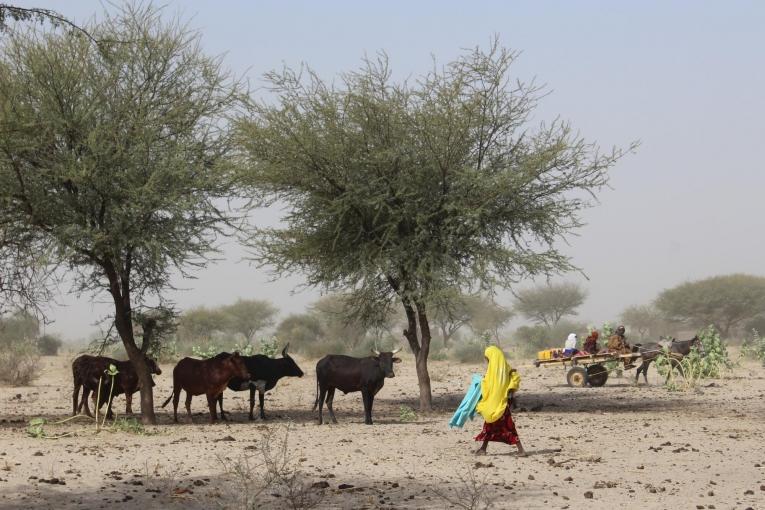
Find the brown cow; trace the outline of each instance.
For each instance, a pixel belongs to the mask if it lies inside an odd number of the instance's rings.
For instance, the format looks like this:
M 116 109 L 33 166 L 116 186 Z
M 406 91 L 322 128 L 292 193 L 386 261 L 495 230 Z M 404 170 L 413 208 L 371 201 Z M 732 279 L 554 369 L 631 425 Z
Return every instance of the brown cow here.
M 181 389 L 186 391 L 186 401 L 185 405 L 191 422 L 193 422 L 191 410 L 192 396 L 206 394 L 208 402 L 212 423 L 217 421 L 216 403 L 219 396 L 225 389 L 229 381 L 234 377 L 248 380 L 250 375 L 241 356 L 236 352 L 228 356 L 218 356 L 210 359 L 200 360 L 187 357 L 180 360 L 173 370 L 173 393 L 161 406 L 165 407 L 172 398 L 174 410 L 174 421 L 178 423 L 177 412 Z
M 87 415 L 92 416 L 87 402 L 89 394 L 93 391 L 93 399 L 98 393 L 99 377 L 103 380 L 101 402 L 93 403 L 100 409 L 107 400 L 110 386 L 110 378 L 104 374 L 111 363 L 119 370 L 114 382 L 113 398 L 124 393 L 126 400 L 126 414 L 132 414 L 132 395 L 140 389 L 138 376 L 130 360 L 120 361 L 112 358 L 101 356 L 81 355 L 72 362 L 73 384 L 73 416 L 84 408 Z M 161 375 L 161 370 L 155 361 L 145 355 L 145 360 L 152 374 Z M 82 399 L 78 404 L 79 388 L 83 389 Z M 107 407 L 107 417 L 112 418 L 111 406 Z

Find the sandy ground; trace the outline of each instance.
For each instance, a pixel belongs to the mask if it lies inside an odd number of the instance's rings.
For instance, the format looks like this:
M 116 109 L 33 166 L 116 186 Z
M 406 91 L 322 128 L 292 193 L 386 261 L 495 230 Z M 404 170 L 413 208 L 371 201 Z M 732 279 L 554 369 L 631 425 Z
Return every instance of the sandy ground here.
M 308 498 L 322 496 L 319 508 L 455 508 L 443 496 L 463 503 L 473 479 L 496 508 L 568 508 L 765 509 L 765 369 L 750 363 L 736 369 L 730 378 L 706 382 L 697 392 L 667 392 L 652 369 L 649 386 L 633 386 L 630 379 L 610 379 L 605 387 L 576 389 L 565 386 L 564 372 L 558 368 L 535 368 L 529 363 L 518 363 L 523 379 L 515 419 L 530 456 L 519 459 L 507 445 L 492 444 L 486 458 L 472 455 L 480 421 L 469 422 L 463 430 L 450 430 L 446 425 L 473 372 L 482 372 L 483 367 L 436 362 L 431 364 L 435 411 L 410 422 L 401 420 L 401 405 L 416 407 L 416 378 L 412 359 L 406 355 L 377 397 L 373 426 L 364 425 L 360 394 L 337 395 L 334 405 L 340 424 L 317 427 L 311 408 L 315 392 L 314 361 L 297 360 L 307 374 L 301 379 L 284 379 L 266 399 L 267 422 L 246 420 L 246 393 L 225 393 L 225 408 L 233 412 L 233 422 L 209 425 L 204 397 L 194 399 L 195 423 L 172 424 L 171 406 L 157 411 L 161 424 L 141 434 L 106 430 L 95 436 L 93 424 L 82 421 L 46 426 L 47 434 L 74 433 L 60 440 L 32 438 L 26 434 L 27 420 L 40 415 L 52 421 L 68 417 L 71 411 L 71 355 L 44 359 L 44 373 L 33 387 L 0 387 L 0 508 L 242 508 L 241 498 L 252 491 L 226 474 L 223 465 L 259 464 L 265 435 L 278 447 L 288 428 L 289 461 L 304 474 L 303 483 L 328 486 L 307 489 Z M 269 487 L 251 508 L 290 508 L 288 500 Z M 161 403 L 171 391 L 171 366 L 164 367 L 155 389 L 155 399 Z M 248 485 L 256 487 L 262 478 L 253 472 Z M 116 409 L 124 412 L 124 397 L 117 398 Z

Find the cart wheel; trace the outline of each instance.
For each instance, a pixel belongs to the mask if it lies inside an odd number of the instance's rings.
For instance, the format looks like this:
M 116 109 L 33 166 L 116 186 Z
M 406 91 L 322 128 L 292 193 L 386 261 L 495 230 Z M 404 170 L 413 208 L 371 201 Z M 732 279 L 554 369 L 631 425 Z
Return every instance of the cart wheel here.
M 608 371 L 603 365 L 599 364 L 593 364 L 587 367 L 587 382 L 593 387 L 599 387 L 603 386 L 606 382 L 608 378 Z
M 571 368 L 567 373 L 567 377 L 566 375 L 568 385 L 574 387 L 585 387 L 587 380 L 587 371 L 582 367 L 577 366 Z

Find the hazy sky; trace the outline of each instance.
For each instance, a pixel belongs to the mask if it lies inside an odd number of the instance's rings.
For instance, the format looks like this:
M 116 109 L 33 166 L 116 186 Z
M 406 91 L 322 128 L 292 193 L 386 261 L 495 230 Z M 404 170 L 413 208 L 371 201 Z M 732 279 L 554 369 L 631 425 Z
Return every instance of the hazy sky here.
M 504 45 L 523 52 L 514 70 L 521 80 L 535 77 L 552 91 L 538 109 L 536 121 L 560 117 L 570 121 L 587 138 L 608 147 L 641 140 L 637 153 L 626 158 L 612 171 L 611 189 L 602 193 L 600 206 L 585 212 L 587 224 L 564 250 L 587 273 L 589 297 L 582 309 L 581 318 L 598 322 L 614 318 L 626 305 L 650 301 L 662 289 L 687 280 L 735 271 L 764 275 L 765 236 L 763 230 L 765 175 L 760 144 L 765 143 L 765 1 L 485 2 L 411 1 L 362 2 L 316 1 L 170 1 L 165 9 L 168 15 L 180 13 L 203 33 L 203 45 L 210 54 L 226 54 L 226 65 L 258 84 L 259 76 L 272 68 L 306 62 L 327 78 L 357 66 L 362 55 L 386 50 L 397 76 L 404 77 L 426 71 L 434 54 L 442 63 L 456 57 L 464 47 L 486 46 L 494 33 Z M 180 308 L 228 303 L 238 297 L 270 299 L 286 313 L 300 311 L 318 296 L 317 291 L 292 292 L 301 281 L 299 276 L 270 283 L 267 273 L 240 261 L 244 252 L 235 246 L 228 246 L 225 259 L 200 272 L 197 279 L 181 283 L 189 290 L 172 294 Z M 63 297 L 52 313 L 49 329 L 72 339 L 89 334 L 92 322 L 107 309 L 88 298 Z M 97 1 L 18 1 L 14 4 L 52 8 L 82 23 L 104 7 Z

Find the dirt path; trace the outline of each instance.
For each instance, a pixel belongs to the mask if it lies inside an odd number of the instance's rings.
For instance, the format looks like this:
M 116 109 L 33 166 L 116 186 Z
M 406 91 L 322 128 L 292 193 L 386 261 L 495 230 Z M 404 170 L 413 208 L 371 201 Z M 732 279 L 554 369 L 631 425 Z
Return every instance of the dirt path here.
M 416 376 L 411 358 L 396 366 L 396 377 L 387 381 L 375 404 L 375 426 L 364 426 L 360 395 L 337 395 L 335 408 L 340 424 L 318 427 L 311 409 L 315 393 L 314 363 L 298 360 L 307 375 L 301 379 L 284 379 L 266 399 L 267 422 L 248 422 L 246 393 L 225 393 L 225 408 L 233 412 L 233 422 L 208 426 L 205 398 L 194 398 L 195 423 L 171 424 L 171 407 L 158 411 L 161 424 L 141 434 L 107 431 L 94 436 L 90 423 L 76 422 L 45 428 L 48 433 L 71 432 L 75 435 L 57 440 L 30 438 L 26 433 L 28 419 L 41 415 L 51 420 L 66 418 L 71 412 L 70 356 L 45 358 L 45 371 L 34 387 L 0 388 L 0 508 L 242 508 L 235 502 L 249 491 L 240 483 L 233 483 L 224 471 L 247 458 L 253 464 L 261 461 L 265 436 L 277 447 L 288 429 L 289 462 L 300 467 L 308 483 L 328 486 L 308 489 L 309 496 L 324 495 L 319 508 L 449 508 L 449 503 L 436 493 L 456 500 L 467 496 L 473 479 L 496 508 L 668 508 L 765 509 L 765 369 L 752 364 L 736 369 L 733 376 L 691 393 L 671 393 L 660 387 L 654 370 L 649 386 L 633 387 L 628 379 L 611 379 L 603 389 L 568 389 L 562 370 L 519 364 L 523 380 L 515 422 L 531 456 L 518 459 L 506 445 L 490 445 L 488 457 L 472 456 L 480 421 L 469 422 L 463 430 L 448 430 L 447 422 L 473 372 L 481 372 L 484 367 L 432 362 L 435 411 L 412 422 L 401 421 L 401 406 L 416 407 Z M 168 365 L 157 379 L 155 401 L 162 402 L 170 392 L 172 370 Z M 269 489 L 259 496 L 260 508 L 288 508 L 288 502 Z M 124 411 L 124 398 L 119 397 L 115 409 Z

